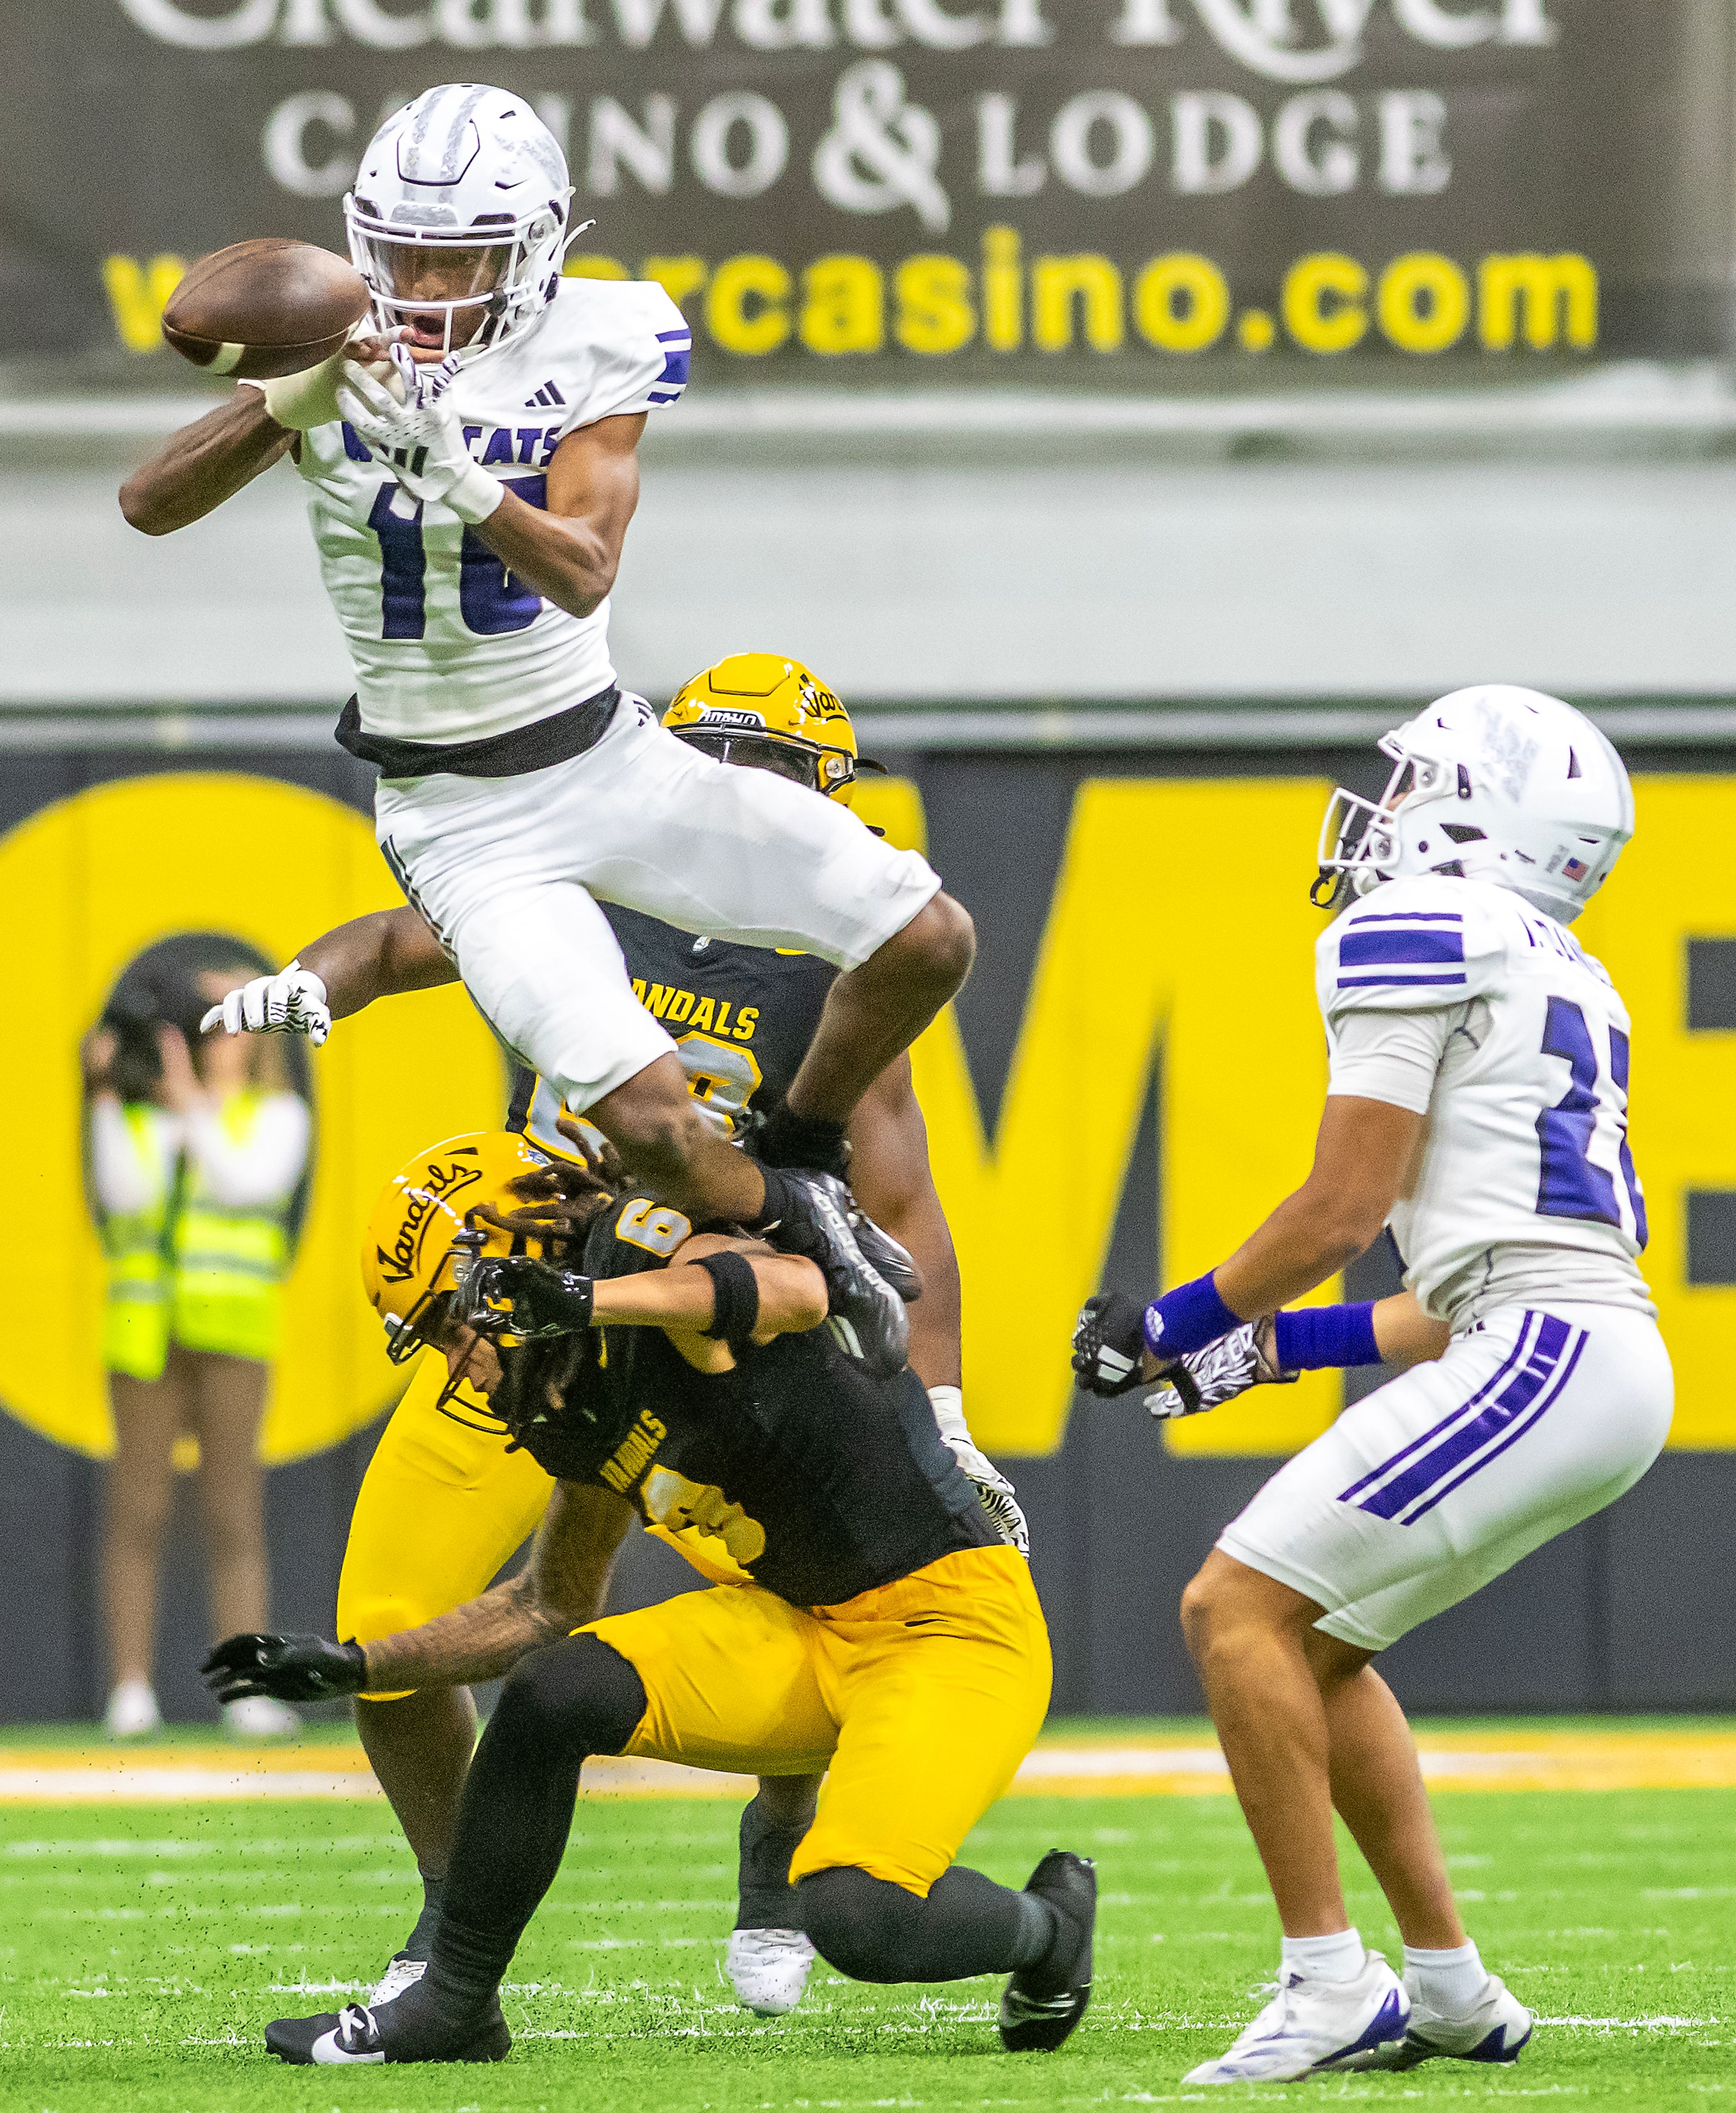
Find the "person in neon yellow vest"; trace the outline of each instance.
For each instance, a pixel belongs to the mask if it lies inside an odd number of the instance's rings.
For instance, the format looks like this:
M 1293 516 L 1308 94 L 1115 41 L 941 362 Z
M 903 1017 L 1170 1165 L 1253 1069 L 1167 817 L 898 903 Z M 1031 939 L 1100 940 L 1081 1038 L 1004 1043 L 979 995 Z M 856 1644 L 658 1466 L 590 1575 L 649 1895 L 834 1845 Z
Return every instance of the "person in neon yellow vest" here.
M 257 1434 L 280 1327 L 280 1288 L 289 1258 L 288 1215 L 306 1162 L 310 1130 L 308 1105 L 285 1085 L 275 1044 L 250 1040 L 202 1044 L 194 1057 L 179 1028 L 157 1029 L 161 1074 L 148 1098 L 122 1098 L 114 1088 L 112 1036 L 100 1029 L 86 1047 L 91 1093 L 91 1172 L 110 1262 L 103 1345 L 116 1431 L 104 1545 L 103 1584 L 113 1683 L 104 1721 L 113 1738 L 149 1736 L 161 1723 L 153 1665 L 162 1540 L 173 1505 L 173 1450 L 184 1434 L 198 1440 L 214 1633 L 266 1619 L 267 1576 Z M 230 1733 L 251 1739 L 294 1736 L 300 1723 L 293 1709 L 243 1703 L 224 1711 Z M 243 963 L 197 977 L 202 1004 L 221 996 L 253 971 Z

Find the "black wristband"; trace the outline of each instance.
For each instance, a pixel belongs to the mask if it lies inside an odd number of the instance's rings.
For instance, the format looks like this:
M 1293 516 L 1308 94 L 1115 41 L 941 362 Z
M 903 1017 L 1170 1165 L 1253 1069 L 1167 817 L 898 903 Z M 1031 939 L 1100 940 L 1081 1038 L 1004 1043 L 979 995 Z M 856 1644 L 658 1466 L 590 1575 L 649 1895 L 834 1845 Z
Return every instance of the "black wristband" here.
M 753 1346 L 752 1338 L 758 1322 L 760 1302 L 757 1276 L 748 1257 L 733 1251 L 725 1250 L 696 1258 L 696 1266 L 705 1271 L 713 1282 L 714 1312 L 712 1321 L 699 1332 L 708 1337 L 724 1341 L 739 1362 L 745 1361 Z

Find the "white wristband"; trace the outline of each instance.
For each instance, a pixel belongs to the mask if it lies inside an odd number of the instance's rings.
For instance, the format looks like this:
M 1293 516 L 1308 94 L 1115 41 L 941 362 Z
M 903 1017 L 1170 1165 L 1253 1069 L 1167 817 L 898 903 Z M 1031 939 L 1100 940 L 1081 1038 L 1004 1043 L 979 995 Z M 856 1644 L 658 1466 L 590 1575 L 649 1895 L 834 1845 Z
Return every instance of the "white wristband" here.
M 929 1400 L 941 1436 L 948 1443 L 973 1444 L 964 1413 L 962 1388 L 954 1385 L 938 1385 L 927 1390 Z
M 488 518 L 502 504 L 506 486 L 474 462 L 462 470 L 443 501 L 467 525 L 474 526 Z

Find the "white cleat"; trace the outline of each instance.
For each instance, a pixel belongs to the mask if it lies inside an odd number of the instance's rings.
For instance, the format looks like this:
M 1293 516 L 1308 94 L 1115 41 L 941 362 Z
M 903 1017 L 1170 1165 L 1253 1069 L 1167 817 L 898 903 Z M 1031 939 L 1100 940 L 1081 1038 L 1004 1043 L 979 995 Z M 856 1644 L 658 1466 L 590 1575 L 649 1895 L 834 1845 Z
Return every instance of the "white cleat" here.
M 427 1961 L 395 1956 L 367 1998 L 367 2008 L 376 2009 L 394 2000 L 417 1983 L 427 1971 Z
M 1355 2070 L 1410 2070 L 1430 2059 L 1446 2058 L 1492 2065 L 1514 2064 L 1532 2036 L 1533 2018 L 1497 1975 L 1489 1974 L 1477 2001 L 1466 2010 L 1448 2015 L 1432 2010 L 1406 1985 L 1411 2005 L 1410 2025 L 1401 2042 L 1366 2051 L 1343 2065 Z
M 249 1743 L 289 1743 L 298 1739 L 303 1729 L 303 1722 L 298 1713 L 288 1705 L 269 1696 L 254 1695 L 226 1704 L 221 1713 L 224 1727 L 230 1739 Z
M 112 1691 L 105 1712 L 104 1729 L 108 1740 L 117 1741 L 142 1741 L 153 1737 L 161 1729 L 162 1721 L 157 1700 L 149 1682 L 134 1678 L 121 1682 Z
M 1369 1951 L 1361 1973 L 1351 1982 L 1328 1981 L 1292 1970 L 1271 1987 L 1271 1999 L 1223 2056 L 1197 2066 L 1183 2080 L 1190 2085 L 1301 2079 L 1314 2074 L 1360 2065 L 1353 2058 L 1403 2038 L 1410 2019 L 1410 2005 L 1402 1984 L 1380 1953 Z
M 726 1958 L 727 1974 L 740 2006 L 762 2017 L 782 2016 L 795 2010 L 803 1997 L 816 1954 L 813 1944 L 804 1933 L 787 1928 L 736 1929 L 731 1933 Z

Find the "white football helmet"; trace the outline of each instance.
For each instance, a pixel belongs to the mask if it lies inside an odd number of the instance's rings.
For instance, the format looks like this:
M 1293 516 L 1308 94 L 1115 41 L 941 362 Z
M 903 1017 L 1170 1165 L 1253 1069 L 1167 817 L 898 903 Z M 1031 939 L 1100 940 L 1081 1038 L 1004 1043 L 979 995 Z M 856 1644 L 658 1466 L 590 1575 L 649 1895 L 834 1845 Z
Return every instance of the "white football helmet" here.
M 371 141 L 343 209 L 352 258 L 371 289 L 375 324 L 384 333 L 409 326 L 417 348 L 472 358 L 534 321 L 554 297 L 561 272 L 567 206 L 572 193 L 564 157 L 555 139 L 522 97 L 483 85 L 448 84 L 430 89 L 390 117 Z
M 1338 787 L 1323 821 L 1315 901 L 1328 906 L 1346 888 L 1360 896 L 1385 880 L 1430 872 L 1474 879 L 1506 887 L 1563 924 L 1572 921 L 1607 877 L 1634 829 L 1634 805 L 1627 772 L 1612 745 L 1582 714 L 1561 700 L 1525 688 L 1492 684 L 1455 691 L 1380 740 L 1379 747 L 1396 763 L 1392 776 L 1378 805 Z

